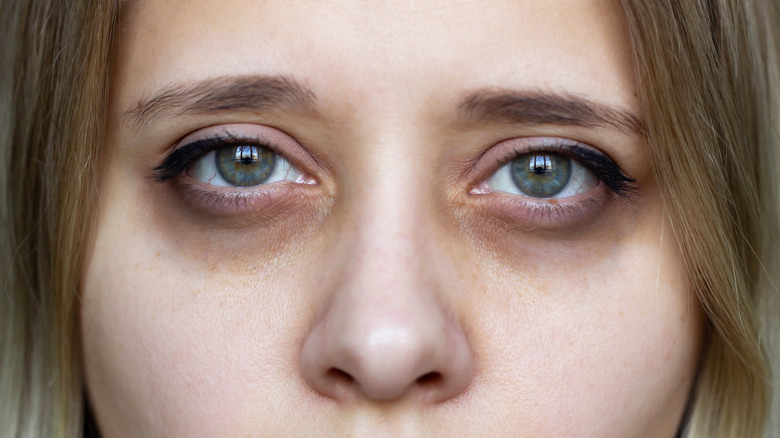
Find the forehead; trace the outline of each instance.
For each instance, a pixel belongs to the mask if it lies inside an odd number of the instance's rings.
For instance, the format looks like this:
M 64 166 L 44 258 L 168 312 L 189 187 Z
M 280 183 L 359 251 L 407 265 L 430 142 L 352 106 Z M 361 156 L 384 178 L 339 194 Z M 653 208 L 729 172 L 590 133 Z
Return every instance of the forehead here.
M 485 0 L 459 1 L 428 0 L 400 1 L 193 0 L 183 1 L 152 0 L 129 2 L 123 12 L 123 24 L 113 55 L 118 101 L 126 107 L 139 99 L 167 86 L 215 77 L 258 74 L 291 76 L 302 80 L 325 100 L 358 102 L 383 106 L 394 100 L 425 103 L 441 96 L 478 88 L 503 87 L 563 91 L 636 109 L 630 47 L 622 9 L 616 0 L 489 1 Z

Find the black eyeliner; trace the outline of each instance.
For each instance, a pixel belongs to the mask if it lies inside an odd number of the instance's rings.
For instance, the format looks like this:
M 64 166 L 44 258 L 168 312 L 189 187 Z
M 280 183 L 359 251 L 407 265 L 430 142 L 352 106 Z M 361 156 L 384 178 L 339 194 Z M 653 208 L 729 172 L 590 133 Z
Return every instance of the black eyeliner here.
M 636 181 L 625 175 L 613 161 L 603 154 L 589 149 L 578 146 L 566 147 L 566 151 L 583 165 L 596 174 L 600 180 L 619 196 L 624 197 L 629 197 L 636 189 L 634 184 Z
M 522 152 L 513 159 L 516 159 L 523 155 L 551 153 L 558 154 L 568 157 L 576 161 L 590 171 L 594 173 L 599 180 L 620 197 L 628 198 L 636 191 L 635 180 L 625 175 L 613 161 L 602 153 L 583 147 L 567 143 L 558 143 L 554 144 L 535 146 Z
M 154 177 L 159 183 L 168 180 L 177 176 L 183 172 L 198 158 L 212 151 L 223 147 L 238 146 L 248 146 L 267 147 L 259 142 L 257 139 L 251 139 L 229 136 L 219 136 L 198 140 L 187 144 L 174 150 L 168 156 L 159 166 L 154 169 Z

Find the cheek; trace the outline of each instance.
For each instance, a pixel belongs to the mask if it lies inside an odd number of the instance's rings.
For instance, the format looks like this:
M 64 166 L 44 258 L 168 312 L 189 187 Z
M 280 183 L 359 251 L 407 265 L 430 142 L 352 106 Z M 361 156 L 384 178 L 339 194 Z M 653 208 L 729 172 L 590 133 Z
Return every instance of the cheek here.
M 510 267 L 503 263 L 489 264 L 488 292 L 479 306 L 476 325 L 482 327 L 474 343 L 485 348 L 484 357 L 500 357 L 499 361 L 485 360 L 483 370 L 486 379 L 506 382 L 499 397 L 503 405 L 515 407 L 504 412 L 509 422 L 520 409 L 525 426 L 545 436 L 636 436 L 639 430 L 642 436 L 672 436 L 679 424 L 695 373 L 700 350 L 704 319 L 698 303 L 689 293 L 677 243 L 669 231 L 662 237 L 658 219 L 656 224 L 639 222 L 627 237 L 578 248 L 569 245 L 563 251 L 551 250 Z
M 143 215 L 114 205 L 106 209 L 82 286 L 82 330 L 87 382 L 93 407 L 106 436 L 153 436 L 161 431 L 178 436 L 244 436 L 246 424 L 258 423 L 257 412 L 283 417 L 285 412 L 294 412 L 290 395 L 281 390 L 297 388 L 283 383 L 297 378 L 288 360 L 295 355 L 306 306 L 290 291 L 295 278 L 288 271 L 282 276 L 272 268 L 277 264 L 258 257 L 246 257 L 242 263 L 198 264 L 197 248 L 169 245 Z

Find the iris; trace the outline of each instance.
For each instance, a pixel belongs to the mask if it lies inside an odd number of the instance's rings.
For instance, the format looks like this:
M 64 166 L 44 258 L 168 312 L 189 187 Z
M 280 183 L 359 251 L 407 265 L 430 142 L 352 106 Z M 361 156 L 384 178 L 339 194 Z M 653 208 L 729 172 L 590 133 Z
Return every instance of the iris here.
M 238 187 L 248 187 L 258 185 L 264 183 L 272 175 L 276 165 L 276 154 L 268 148 L 248 145 L 221 148 L 216 151 L 215 158 L 216 168 L 225 181 Z
M 511 163 L 511 176 L 514 183 L 521 192 L 528 196 L 538 198 L 550 198 L 561 192 L 567 185 L 572 175 L 572 165 L 570 159 L 561 155 L 541 153 L 522 154 Z

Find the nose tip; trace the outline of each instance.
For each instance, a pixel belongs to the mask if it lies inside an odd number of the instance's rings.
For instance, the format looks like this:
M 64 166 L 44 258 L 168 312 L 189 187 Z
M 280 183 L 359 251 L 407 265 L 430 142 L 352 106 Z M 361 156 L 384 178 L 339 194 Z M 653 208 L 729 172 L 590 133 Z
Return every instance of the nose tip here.
M 427 319 L 421 319 L 424 315 L 418 314 L 385 319 L 368 318 L 367 324 L 360 328 L 346 321 L 321 321 L 308 336 L 304 344 L 301 358 L 304 377 L 311 387 L 322 394 L 340 401 L 347 401 L 362 398 L 377 401 L 389 401 L 408 398 L 431 402 L 442 402 L 457 396 L 469 385 L 474 369 L 473 358 L 465 335 L 454 321 L 429 315 Z
M 310 388 L 340 403 L 409 401 L 423 403 L 441 403 L 456 397 L 468 388 L 474 375 L 475 361 L 469 340 L 458 317 L 462 294 L 466 289 L 441 241 L 446 237 L 434 226 L 429 199 L 425 195 L 410 198 L 405 185 L 398 185 L 394 177 L 384 186 L 362 193 L 366 197 L 348 223 L 356 224 L 356 235 L 335 241 L 329 253 L 328 271 L 315 286 L 323 303 L 304 340 L 300 352 L 299 371 Z

